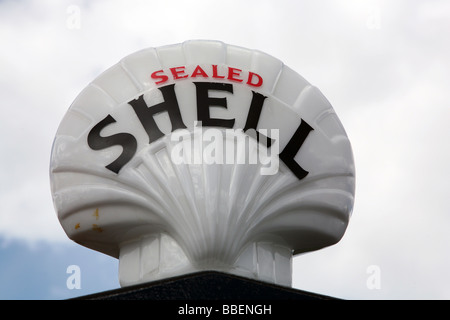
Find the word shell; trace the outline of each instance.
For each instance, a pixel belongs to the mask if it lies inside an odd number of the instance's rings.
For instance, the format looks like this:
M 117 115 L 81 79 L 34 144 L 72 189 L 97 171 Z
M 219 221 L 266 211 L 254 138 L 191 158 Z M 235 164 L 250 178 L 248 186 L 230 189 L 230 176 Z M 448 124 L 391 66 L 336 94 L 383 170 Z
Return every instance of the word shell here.
M 208 120 L 229 121 L 234 124 L 227 128 L 240 129 L 248 129 L 249 118 L 254 115 L 258 116 L 257 125 L 250 128 L 260 132 L 262 128 L 270 134 L 270 130 L 278 130 L 279 147 L 283 149 L 291 139 L 295 131 L 301 123 L 302 119 L 295 112 L 276 100 L 268 98 L 264 100 L 261 111 L 250 113 L 250 109 L 255 92 L 247 85 L 230 84 L 232 92 L 220 90 L 208 90 L 208 99 L 215 99 L 222 100 L 220 106 L 212 103 L 208 108 L 209 113 Z M 105 137 L 121 132 L 127 132 L 134 136 L 137 142 L 136 154 L 149 144 L 149 136 L 128 102 L 109 113 L 116 122 L 104 128 L 101 133 Z M 199 117 L 198 95 L 196 95 L 196 87 L 194 83 L 189 81 L 176 81 L 174 89 L 179 110 L 183 124 L 189 131 L 193 131 L 196 126 L 209 125 Z M 157 127 L 164 135 L 171 135 L 173 128 L 172 120 L 168 112 L 160 112 L 152 116 Z M 166 102 L 159 88 L 153 88 L 143 94 L 143 98 L 148 108 Z M 117 145 L 115 151 L 110 150 L 101 154 L 96 153 L 100 162 L 106 165 L 119 156 L 121 149 Z M 95 153 L 91 153 L 94 158 Z

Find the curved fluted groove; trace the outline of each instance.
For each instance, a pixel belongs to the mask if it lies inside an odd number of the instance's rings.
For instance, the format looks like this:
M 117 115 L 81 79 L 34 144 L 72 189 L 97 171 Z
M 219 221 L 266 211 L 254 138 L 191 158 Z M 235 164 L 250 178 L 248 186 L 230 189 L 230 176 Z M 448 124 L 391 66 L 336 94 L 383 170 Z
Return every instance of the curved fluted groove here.
M 153 193 L 151 193 L 149 188 L 144 188 L 135 180 L 130 180 L 122 178 L 120 179 L 115 179 L 108 173 L 98 171 L 98 170 L 86 168 L 60 166 L 51 171 L 57 176 L 60 174 L 66 174 L 86 176 L 92 177 L 96 177 L 98 181 L 94 185 L 94 183 L 89 184 L 90 187 L 97 188 L 103 188 L 105 191 L 119 189 L 130 192 L 128 194 L 144 197 L 150 203 L 155 202 L 164 207 L 164 203 L 160 199 L 160 195 Z M 76 193 L 76 190 L 72 190 L 72 188 L 77 188 L 82 192 L 87 187 L 83 185 L 76 185 L 74 186 L 61 188 L 53 193 L 56 195 L 66 190 L 67 194 Z M 58 211 L 60 218 L 64 218 L 65 216 L 62 211 Z M 108 194 L 106 201 L 111 198 Z M 97 198 L 102 198 L 98 195 L 96 195 Z M 74 201 L 78 201 L 75 197 Z

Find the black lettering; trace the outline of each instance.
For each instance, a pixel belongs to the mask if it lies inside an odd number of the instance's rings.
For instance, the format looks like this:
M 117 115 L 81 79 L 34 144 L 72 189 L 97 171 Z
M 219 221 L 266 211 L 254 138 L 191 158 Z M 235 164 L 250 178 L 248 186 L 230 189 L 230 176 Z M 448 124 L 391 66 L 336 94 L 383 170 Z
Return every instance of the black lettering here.
M 267 148 L 271 146 L 273 139 L 267 137 L 262 134 L 256 130 L 262 110 L 264 102 L 267 97 L 259 93 L 252 91 L 253 95 L 248 115 L 245 126 L 243 130 L 246 133 L 256 139 L 258 143 L 264 143 Z M 265 139 L 261 139 L 262 136 Z
M 234 126 L 235 119 L 219 119 L 210 117 L 210 112 L 209 108 L 212 106 L 217 106 L 227 108 L 226 98 L 219 98 L 209 97 L 209 90 L 225 91 L 233 94 L 233 88 L 232 84 L 224 83 L 196 82 L 193 83 L 196 85 L 197 103 L 197 119 L 202 122 L 202 126 L 213 126 L 231 128 Z
M 133 108 L 149 137 L 149 143 L 151 143 L 162 137 L 164 134 L 159 128 L 155 122 L 154 115 L 163 112 L 168 112 L 172 127 L 171 131 L 182 128 L 186 128 L 185 124 L 183 123 L 179 107 L 174 88 L 175 84 L 171 84 L 158 89 L 163 93 L 164 102 L 149 107 L 144 100 L 143 95 L 140 96 L 136 99 L 129 102 L 129 103 Z
M 115 123 L 116 121 L 110 114 L 101 121 L 93 127 L 89 133 L 87 138 L 87 142 L 90 148 L 94 150 L 100 150 L 108 148 L 113 146 L 118 145 L 122 146 L 123 150 L 120 156 L 114 161 L 105 167 L 118 174 L 121 169 L 125 164 L 129 162 L 136 152 L 137 146 L 137 142 L 134 136 L 128 133 L 120 133 L 105 137 L 101 137 L 100 133 L 104 128 L 112 123 Z
M 244 132 L 249 129 L 252 128 L 256 130 L 259 120 L 264 102 L 267 97 L 259 93 L 252 91 L 253 95 L 248 115 L 244 129 L 243 128 Z
M 279 156 L 280 158 L 287 166 L 296 176 L 300 180 L 306 177 L 309 172 L 303 169 L 294 159 L 294 158 L 303 144 L 310 132 L 314 129 L 305 121 L 301 118 L 301 123 L 292 137 Z

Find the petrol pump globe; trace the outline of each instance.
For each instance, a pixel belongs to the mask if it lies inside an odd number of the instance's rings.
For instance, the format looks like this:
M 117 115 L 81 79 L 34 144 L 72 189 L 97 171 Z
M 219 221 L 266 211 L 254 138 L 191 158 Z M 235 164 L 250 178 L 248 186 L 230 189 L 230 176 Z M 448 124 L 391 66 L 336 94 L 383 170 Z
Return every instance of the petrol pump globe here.
M 51 191 L 57 216 L 68 237 L 79 244 L 119 259 L 119 279 L 122 287 L 200 271 L 213 270 L 291 287 L 293 256 L 336 244 L 344 235 L 353 209 L 355 189 L 355 171 L 351 145 L 345 131 L 332 106 L 319 90 L 279 60 L 260 51 L 208 40 L 193 40 L 178 44 L 141 50 L 126 57 L 96 78 L 79 94 L 66 113 L 56 133 L 52 150 L 50 168 Z

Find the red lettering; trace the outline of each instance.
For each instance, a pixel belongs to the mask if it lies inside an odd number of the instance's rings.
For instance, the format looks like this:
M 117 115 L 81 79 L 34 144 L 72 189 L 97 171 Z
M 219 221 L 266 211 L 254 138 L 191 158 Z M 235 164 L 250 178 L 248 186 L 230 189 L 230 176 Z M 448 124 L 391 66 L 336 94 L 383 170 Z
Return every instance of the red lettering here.
M 201 76 L 205 78 L 208 78 L 208 76 L 204 70 L 198 65 L 193 72 L 191 76 L 191 77 L 195 77 L 194 78 L 198 76 Z
M 211 65 L 212 69 L 212 73 L 212 78 L 217 79 L 225 79 L 241 83 L 246 79 L 246 84 L 253 87 L 261 87 L 263 84 L 263 78 L 259 74 L 252 72 L 248 71 L 248 76 L 247 71 L 243 72 L 243 70 L 236 68 L 232 67 L 228 67 L 228 73 L 224 69 L 224 74 L 219 74 L 219 70 L 218 65 Z M 170 72 L 162 70 L 158 70 L 152 73 L 151 77 L 155 82 L 155 84 L 160 84 L 164 83 L 168 81 L 171 75 L 174 80 L 184 79 L 189 77 L 194 78 L 202 77 L 207 79 L 211 76 L 210 71 L 206 72 L 200 65 L 197 65 L 191 74 L 186 73 L 186 66 L 181 66 L 169 68 Z
M 228 78 L 226 79 L 239 82 L 241 82 L 244 80 L 236 78 L 235 76 L 240 76 L 240 74 L 242 71 L 242 70 L 235 68 L 229 67 L 228 70 L 229 68 L 228 74 Z
M 170 70 L 175 80 L 185 78 L 189 77 L 188 76 L 187 74 L 184 74 L 185 70 L 185 67 L 183 66 L 179 67 L 170 68 Z
M 165 82 L 169 79 L 168 76 L 165 75 L 163 70 L 159 70 L 157 71 L 156 71 L 151 74 L 151 78 L 155 80 L 161 79 L 160 81 L 156 81 L 155 84 L 160 84 Z M 164 73 L 160 75 L 159 74 L 159 73 Z
M 255 73 L 251 72 L 249 72 L 247 84 L 251 86 L 258 87 L 262 86 L 263 80 L 261 76 Z M 254 78 L 255 77 L 257 78 L 256 83 L 253 83 L 252 81 Z
M 213 75 L 212 77 L 218 79 L 223 79 L 226 77 L 224 76 L 219 76 L 218 73 L 218 66 L 216 65 L 212 65 Z

